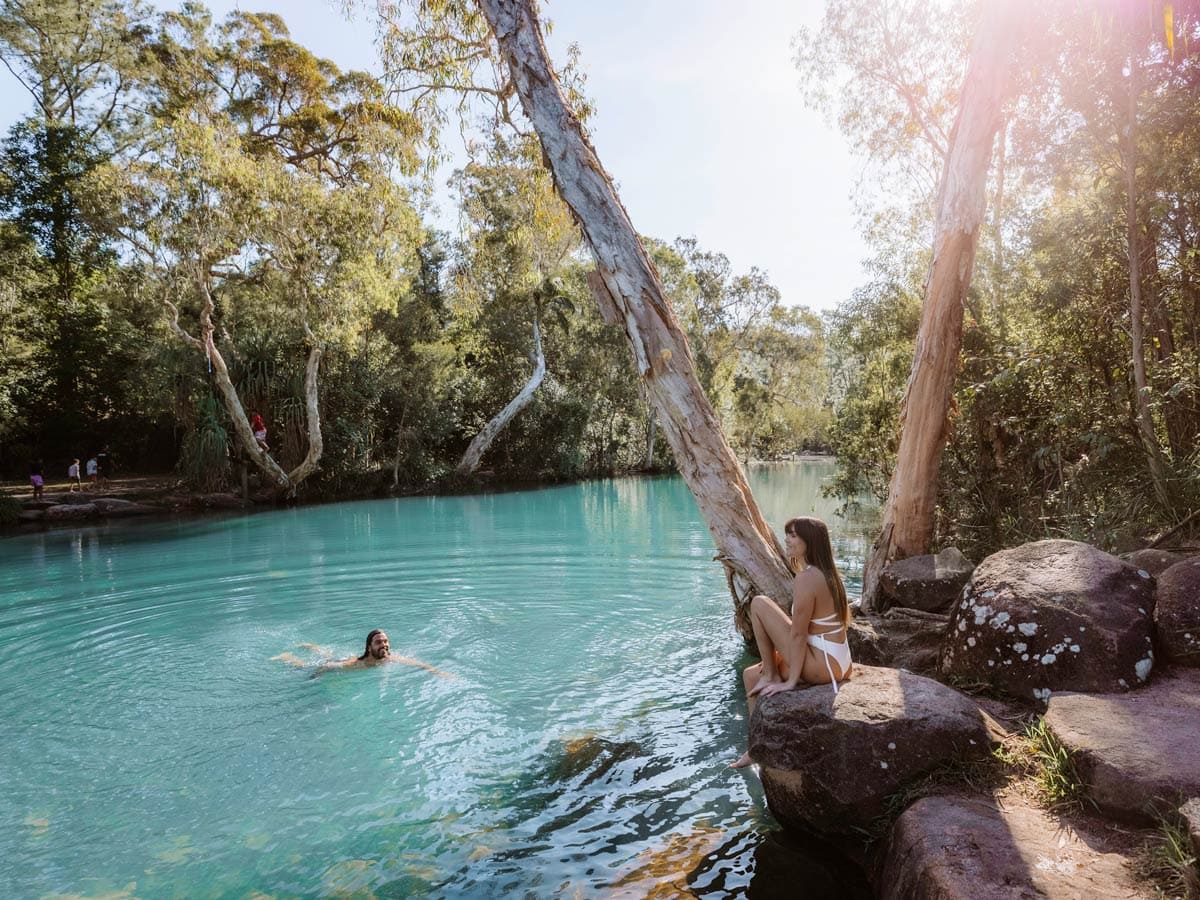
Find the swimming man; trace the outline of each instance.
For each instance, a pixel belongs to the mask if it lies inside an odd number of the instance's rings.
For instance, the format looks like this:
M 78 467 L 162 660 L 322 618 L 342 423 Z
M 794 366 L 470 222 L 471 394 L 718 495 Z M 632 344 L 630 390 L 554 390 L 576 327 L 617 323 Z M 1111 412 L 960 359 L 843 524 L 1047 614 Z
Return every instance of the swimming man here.
M 392 654 L 390 650 L 390 644 L 387 634 L 378 628 L 368 633 L 363 654 L 359 656 L 336 661 L 323 662 L 317 669 L 317 673 L 336 668 L 360 668 L 371 667 L 386 663 L 401 663 L 422 668 L 440 677 L 452 679 L 458 677 L 416 659 Z M 288 652 L 275 658 L 294 664 L 305 664 Z M 304 646 L 326 653 L 323 648 L 310 644 Z

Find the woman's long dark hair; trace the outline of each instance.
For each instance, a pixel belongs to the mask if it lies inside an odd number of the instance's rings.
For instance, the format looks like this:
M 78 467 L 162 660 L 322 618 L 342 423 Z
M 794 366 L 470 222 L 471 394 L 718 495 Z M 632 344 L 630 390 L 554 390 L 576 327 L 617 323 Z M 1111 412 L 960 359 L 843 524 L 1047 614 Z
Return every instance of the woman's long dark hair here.
M 378 634 L 382 633 L 382 629 L 374 629 L 367 634 L 364 652 L 358 659 L 364 661 L 370 653 L 370 646 L 373 638 Z
M 804 562 L 819 569 L 823 574 L 828 585 L 835 605 L 835 611 L 844 626 L 850 623 L 850 612 L 846 592 L 835 562 L 827 526 L 823 521 L 810 517 L 797 517 L 788 521 L 784 528 L 785 533 L 798 537 L 805 542 L 806 550 Z

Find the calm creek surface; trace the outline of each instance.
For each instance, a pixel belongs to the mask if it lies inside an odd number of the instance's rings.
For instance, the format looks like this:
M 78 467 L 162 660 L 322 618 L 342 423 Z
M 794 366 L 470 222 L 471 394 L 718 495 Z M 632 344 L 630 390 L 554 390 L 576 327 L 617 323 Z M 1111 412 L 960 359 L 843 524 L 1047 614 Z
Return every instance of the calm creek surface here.
M 354 502 L 228 518 L 111 525 L 27 534 L 0 541 L 0 897 L 376 896 L 381 897 L 646 896 L 672 885 L 701 897 L 854 897 L 860 877 L 827 849 L 778 834 L 754 776 L 726 768 L 745 742 L 745 708 L 737 672 L 745 661 L 711 539 L 686 488 L 678 478 L 630 478 L 503 494 Z M 833 464 L 814 459 L 750 470 L 756 496 L 777 532 L 791 515 L 815 514 L 829 521 L 850 593 L 857 593 L 865 539 L 819 491 Z M 288 653 L 311 665 L 320 657 L 309 641 L 342 657 L 361 653 L 364 635 L 375 626 L 388 631 L 393 649 L 457 675 L 452 681 L 406 665 L 321 674 L 272 658 Z

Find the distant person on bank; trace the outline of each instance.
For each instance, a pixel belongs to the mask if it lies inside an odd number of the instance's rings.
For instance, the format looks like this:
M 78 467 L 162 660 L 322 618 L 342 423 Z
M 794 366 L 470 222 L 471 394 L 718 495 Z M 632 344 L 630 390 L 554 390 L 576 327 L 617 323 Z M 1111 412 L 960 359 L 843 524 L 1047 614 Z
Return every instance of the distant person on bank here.
M 765 697 L 801 686 L 830 683 L 836 695 L 839 683 L 851 675 L 852 663 L 847 638 L 850 613 L 845 589 L 835 563 L 827 526 L 818 518 L 800 517 L 789 520 L 785 526 L 785 547 L 789 563 L 794 571 L 792 608 L 790 618 L 771 598 L 761 595 L 753 598 L 750 608 L 750 620 L 762 661 L 747 668 L 742 675 L 751 714 L 757 697 Z M 735 769 L 747 766 L 751 761 L 748 751 L 731 764 Z
M 30 470 L 30 481 L 33 491 L 33 499 L 38 500 L 42 499 L 44 495 L 44 465 L 42 459 L 37 459 L 31 463 Z
M 366 668 L 388 663 L 400 663 L 420 667 L 440 677 L 452 679 L 457 677 L 411 657 L 391 654 L 389 638 L 383 630 L 375 629 L 368 633 L 363 654 L 357 657 L 353 656 L 341 660 L 321 662 L 317 670 L 317 674 L 327 670 L 349 668 Z M 295 665 L 302 666 L 306 664 L 291 653 L 285 653 L 273 658 Z M 307 643 L 299 645 L 317 651 L 325 655 L 333 655 L 327 650 L 317 645 Z
M 68 479 L 70 483 L 69 492 L 74 492 L 82 489 L 80 473 L 80 461 L 76 458 L 68 468 Z
M 97 470 L 98 464 L 95 456 L 91 456 L 87 461 L 86 466 L 86 472 L 90 486 L 93 490 L 96 486 L 97 480 Z
M 265 423 L 260 414 L 256 411 L 252 411 L 251 423 L 251 427 L 255 440 L 263 451 L 268 451 L 269 448 L 266 442 L 267 430 Z

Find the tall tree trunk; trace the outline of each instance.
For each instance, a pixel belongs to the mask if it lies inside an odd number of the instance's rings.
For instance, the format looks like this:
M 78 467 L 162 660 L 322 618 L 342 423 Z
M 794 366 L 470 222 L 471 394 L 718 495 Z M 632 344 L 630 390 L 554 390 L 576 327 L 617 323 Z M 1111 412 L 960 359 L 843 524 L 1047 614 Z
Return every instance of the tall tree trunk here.
M 1012 55 L 1025 4 L 996 3 L 987 5 L 979 34 L 975 39 L 939 188 L 934 242 L 913 363 L 900 412 L 900 444 L 884 510 L 882 530 L 873 547 L 864 574 L 863 609 L 878 609 L 879 576 L 888 561 L 927 552 L 932 539 L 939 467 L 948 431 L 954 384 L 960 364 L 963 307 L 970 284 L 979 230 L 984 218 L 987 174 L 1007 92 Z
M 1137 156 L 1136 143 L 1137 135 L 1138 71 L 1136 55 L 1130 54 L 1127 118 L 1119 138 L 1119 145 L 1125 170 L 1127 247 L 1131 321 L 1131 334 L 1137 427 L 1145 453 L 1155 495 L 1163 510 L 1170 510 L 1172 505 L 1162 453 L 1155 431 L 1150 407 L 1144 343 L 1142 279 L 1140 260 L 1141 252 L 1137 211 L 1137 191 L 1136 174 Z
M 544 379 L 546 368 L 539 325 L 536 317 L 533 324 L 535 343 L 534 372 L 523 388 L 498 414 L 485 425 L 472 441 L 463 456 L 457 468 L 459 474 L 466 475 L 476 471 L 483 455 L 489 448 L 499 434 L 508 424 L 530 401 L 533 395 Z
M 1006 333 L 1006 319 L 1004 307 L 1004 286 L 1003 239 L 1002 224 L 1006 166 L 1006 149 L 1008 133 L 1008 121 L 1001 124 L 997 137 L 997 168 L 996 189 L 993 200 L 993 256 L 992 299 L 993 313 L 996 315 L 1001 335 Z
M 704 517 L 739 600 L 735 616 L 744 637 L 750 634 L 743 607 L 755 590 L 785 602 L 790 595 L 790 577 L 779 542 L 757 508 L 743 472 L 698 381 L 690 348 L 668 301 L 658 275 L 579 122 L 562 95 L 541 37 L 541 30 L 530 0 L 477 0 L 495 36 L 524 111 L 535 127 L 558 193 L 576 217 L 598 265 L 589 282 L 605 319 L 622 325 L 649 398 L 681 472 Z
M 304 386 L 308 447 L 304 460 L 287 476 L 293 488 L 317 470 L 323 451 L 323 437 L 321 429 L 318 399 L 318 378 L 319 366 L 323 353 L 321 345 L 306 324 L 305 333 L 311 344 L 307 360 Z

